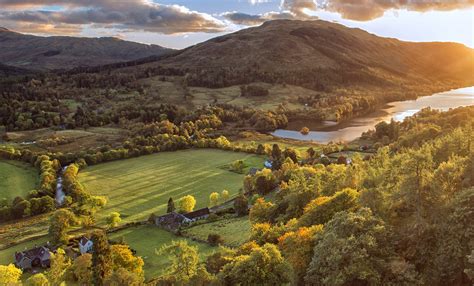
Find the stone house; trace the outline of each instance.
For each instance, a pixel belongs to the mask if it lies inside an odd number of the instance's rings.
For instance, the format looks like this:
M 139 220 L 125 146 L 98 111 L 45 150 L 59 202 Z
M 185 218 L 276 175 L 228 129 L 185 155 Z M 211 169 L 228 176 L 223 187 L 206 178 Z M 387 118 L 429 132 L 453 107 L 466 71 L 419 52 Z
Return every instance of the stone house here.
M 15 265 L 19 268 L 23 270 L 27 270 L 31 269 L 35 267 L 39 267 L 46 268 L 50 266 L 50 259 L 51 255 L 50 250 L 47 246 L 40 246 L 31 249 L 19 252 L 15 252 Z

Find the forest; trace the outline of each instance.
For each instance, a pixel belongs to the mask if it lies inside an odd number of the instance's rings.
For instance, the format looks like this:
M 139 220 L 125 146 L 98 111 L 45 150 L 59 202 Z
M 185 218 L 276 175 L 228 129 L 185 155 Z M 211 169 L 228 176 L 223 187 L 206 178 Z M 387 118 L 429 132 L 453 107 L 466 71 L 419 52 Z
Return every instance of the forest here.
M 52 214 L 49 232 L 53 241 L 59 245 L 66 243 L 70 226 L 94 224 L 94 214 L 107 203 L 105 198 L 90 195 L 77 179 L 80 169 L 103 161 L 123 159 L 159 151 L 194 147 L 219 148 L 268 155 L 273 161 L 273 167 L 245 176 L 241 193 L 236 198 L 229 210 L 239 217 L 247 217 L 251 224 L 249 240 L 235 248 L 222 246 L 202 260 L 197 247 L 178 239 L 157 249 L 157 254 L 169 257 L 169 266 L 161 275 L 148 282 L 154 285 L 444 285 L 471 285 L 474 267 L 472 243 L 474 232 L 472 223 L 474 211 L 474 153 L 473 147 L 474 107 L 462 107 L 445 112 L 425 109 L 401 122 L 379 123 L 374 130 L 364 134 L 363 138 L 372 140 L 378 151 L 368 156 L 354 155 L 351 164 L 324 161 L 324 151 L 310 148 L 301 159 L 292 148 L 281 149 L 277 143 L 272 146 L 265 144 L 246 149 L 221 137 L 214 139 L 190 139 L 189 132 L 196 135 L 200 130 L 220 126 L 201 123 L 203 119 L 183 123 L 179 127 L 165 120 L 157 124 L 143 125 L 136 140 L 124 142 L 123 149 L 83 153 L 70 157 L 54 154 L 35 156 L 24 151 L 2 149 L 2 157 L 32 162 L 41 172 L 42 184 L 37 192 L 29 194 L 28 200 L 17 198 L 11 203 L 3 202 L 2 218 L 32 216 L 55 209 L 50 196 L 55 174 L 60 165 L 72 162 L 64 175 L 64 186 L 67 195 L 66 204 Z M 53 284 L 62 281 L 74 281 L 85 284 L 112 285 L 126 282 L 137 286 L 144 283 L 143 261 L 125 243 L 109 244 L 103 232 L 94 230 L 92 237 L 98 248 L 91 254 L 72 260 L 59 249 L 52 257 L 51 269 L 44 274 L 33 275 L 28 281 L 45 279 Z M 223 242 L 219 234 L 209 234 L 209 244 L 218 245 Z M 186 209 L 184 202 L 178 201 L 178 207 Z M 16 270 L 6 269 L 12 278 Z M 112 225 L 121 221 L 110 217 Z M 208 220 L 219 219 L 219 215 Z

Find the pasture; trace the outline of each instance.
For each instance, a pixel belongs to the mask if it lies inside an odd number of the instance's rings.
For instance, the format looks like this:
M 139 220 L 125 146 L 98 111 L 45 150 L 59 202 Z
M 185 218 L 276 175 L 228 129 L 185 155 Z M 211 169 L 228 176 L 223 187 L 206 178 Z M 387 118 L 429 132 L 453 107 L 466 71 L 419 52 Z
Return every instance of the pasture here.
M 207 240 L 209 234 L 220 234 L 224 241 L 224 245 L 231 247 L 237 247 L 248 241 L 250 236 L 251 224 L 247 215 L 243 217 L 232 217 L 223 219 L 213 222 L 203 224 L 199 224 L 186 229 L 182 231 L 183 235 L 200 240 Z
M 83 184 L 87 191 L 94 195 L 106 196 L 108 200 L 107 205 L 97 213 L 97 221 L 99 225 L 104 224 L 107 216 L 112 212 L 120 212 L 123 223 L 147 219 L 152 212 L 159 216 L 166 213 L 168 199 L 172 197 L 177 205 L 178 199 L 186 195 L 193 195 L 197 201 L 195 210 L 209 205 L 209 195 L 213 192 L 220 192 L 225 189 L 229 191 L 230 197 L 234 197 L 242 186 L 244 174 L 239 174 L 226 170 L 226 166 L 236 160 L 243 160 L 247 167 L 263 167 L 263 157 L 250 154 L 210 149 L 200 149 L 198 150 L 185 150 L 173 152 L 166 152 L 124 160 L 110 162 L 87 167 L 79 173 L 79 181 Z
M 0 160 L 0 199 L 5 198 L 9 201 L 13 200 L 16 196 L 25 197 L 28 193 L 30 191 L 36 188 L 39 178 L 35 169 L 28 164 L 16 161 L 6 160 Z
M 162 274 L 168 266 L 169 260 L 165 255 L 158 256 L 155 252 L 155 250 L 166 244 L 170 243 L 174 240 L 187 240 L 190 245 L 198 247 L 200 256 L 202 261 L 208 255 L 219 248 L 212 247 L 207 244 L 193 241 L 192 240 L 177 236 L 171 233 L 152 225 L 143 225 L 145 226 L 132 227 L 109 234 L 109 239 L 117 241 L 122 239 L 133 249 L 137 252 L 136 255 L 141 256 L 145 263 L 144 268 L 146 280 L 149 280 Z

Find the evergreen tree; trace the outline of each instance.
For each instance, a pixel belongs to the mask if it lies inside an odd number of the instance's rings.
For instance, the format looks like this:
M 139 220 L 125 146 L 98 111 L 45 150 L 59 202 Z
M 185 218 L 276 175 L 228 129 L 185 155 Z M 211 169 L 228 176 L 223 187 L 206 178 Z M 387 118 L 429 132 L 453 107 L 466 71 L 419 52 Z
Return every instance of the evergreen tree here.
M 168 201 L 167 209 L 167 213 L 173 212 L 175 211 L 175 207 L 173 199 L 170 197 Z

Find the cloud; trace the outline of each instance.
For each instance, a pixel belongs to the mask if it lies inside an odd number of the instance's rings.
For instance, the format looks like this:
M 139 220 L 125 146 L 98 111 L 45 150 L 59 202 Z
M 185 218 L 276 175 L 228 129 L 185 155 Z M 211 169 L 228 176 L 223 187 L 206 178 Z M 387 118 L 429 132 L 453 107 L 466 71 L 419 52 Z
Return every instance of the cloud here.
M 317 8 L 316 3 L 312 0 L 282 0 L 279 11 L 269 12 L 261 14 L 257 14 L 253 15 L 239 12 L 227 12 L 220 15 L 229 20 L 235 24 L 242 25 L 257 25 L 269 20 L 286 19 L 305 19 L 303 20 L 312 19 L 317 19 L 317 17 L 307 14 L 308 11 L 314 10 Z
M 306 12 L 307 11 L 313 11 L 317 9 L 317 5 L 314 0 L 282 0 L 281 5 L 281 9 L 284 11 L 288 11 L 294 15 L 299 18 L 304 18 L 309 16 Z
M 367 21 L 382 17 L 387 10 L 404 10 L 424 12 L 433 10 L 438 11 L 445 11 L 468 8 L 474 6 L 474 0 L 378 0 L 281 0 L 280 10 L 278 11 L 254 15 L 237 12 L 231 12 L 223 13 L 222 16 L 236 24 L 243 25 L 254 25 L 262 23 L 269 20 L 280 19 L 298 19 L 303 20 L 316 19 L 315 12 L 320 11 L 327 11 L 339 13 L 343 18 L 360 21 Z M 258 0 L 249 0 L 253 2 L 258 2 Z
M 29 27 L 29 32 L 34 32 L 34 27 L 38 26 L 38 32 L 42 31 L 47 27 L 64 27 L 70 25 L 76 25 L 76 29 L 71 29 L 71 33 L 80 30 L 77 25 L 81 28 L 91 25 L 98 28 L 102 27 L 113 28 L 124 31 L 137 30 L 163 33 L 168 34 L 188 32 L 219 32 L 225 29 L 224 23 L 207 14 L 189 10 L 185 7 L 177 5 L 163 5 L 143 0 L 116 1 L 108 0 L 99 0 L 95 1 L 89 0 L 67 1 L 51 0 L 47 1 L 5 0 L 0 0 L 0 5 L 5 5 L 9 10 L 0 11 L 0 24 L 15 30 L 26 32 L 25 27 Z M 60 10 L 56 11 L 34 10 L 18 11 L 17 7 L 29 7 L 44 6 L 51 5 L 59 5 Z
M 391 9 L 400 10 L 405 10 L 422 12 L 431 11 L 445 11 L 468 8 L 474 6 L 474 0 L 434 0 L 432 1 L 426 0 L 347 0 L 318 0 L 318 8 L 333 12 L 339 13 L 343 18 L 361 21 L 366 21 L 381 17 L 386 11 Z
M 255 5 L 263 3 L 267 3 L 271 1 L 272 0 L 248 0 L 250 4 Z

